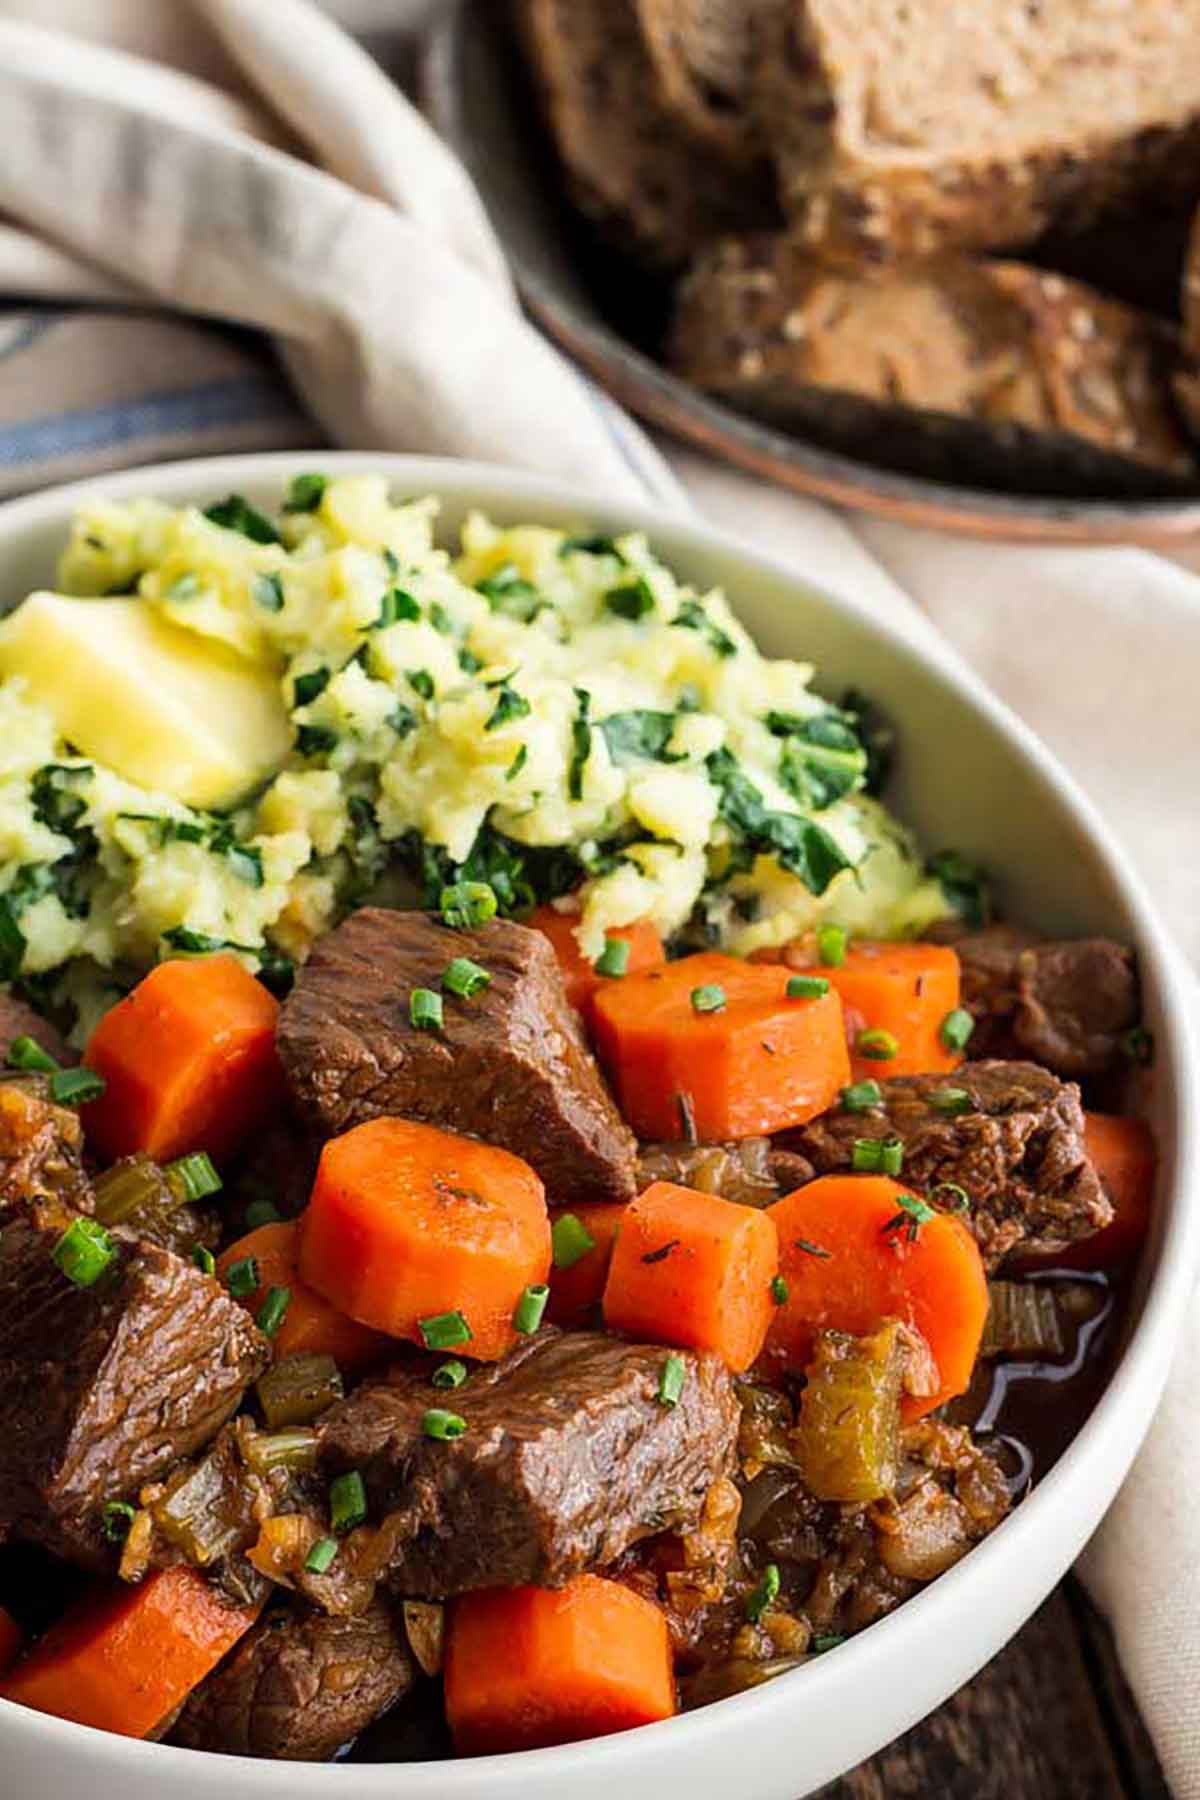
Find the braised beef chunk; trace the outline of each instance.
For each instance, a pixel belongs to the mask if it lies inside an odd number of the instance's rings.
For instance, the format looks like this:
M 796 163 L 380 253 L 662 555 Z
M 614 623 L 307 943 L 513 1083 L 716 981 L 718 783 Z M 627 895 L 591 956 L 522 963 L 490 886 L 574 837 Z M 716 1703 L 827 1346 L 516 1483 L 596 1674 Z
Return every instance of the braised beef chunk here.
M 797 1132 L 798 1145 L 822 1174 L 851 1167 L 855 1139 L 899 1137 L 904 1145 L 903 1178 L 926 1196 L 941 1183 L 956 1183 L 968 1196 L 968 1218 L 989 1269 L 1019 1245 L 1033 1251 L 1054 1251 L 1109 1224 L 1113 1211 L 1085 1149 L 1079 1089 L 1029 1062 L 967 1062 L 951 1075 L 901 1076 L 880 1082 L 882 1104 L 862 1113 L 836 1108 Z M 959 1089 L 968 1095 L 969 1110 L 956 1112 L 945 1096 Z
M 1013 927 L 999 925 L 954 938 L 954 946 L 962 962 L 963 1002 L 977 1020 L 969 1052 L 976 1057 L 1026 1057 L 1067 1078 L 1102 1075 L 1122 1063 L 1122 1040 L 1139 1019 L 1139 996 L 1132 952 L 1123 946 L 1103 938 L 1045 942 Z
M 813 1178 L 812 1166 L 800 1152 L 776 1147 L 769 1138 L 758 1137 L 725 1144 L 665 1143 L 640 1145 L 637 1170 L 639 1192 L 654 1181 L 667 1181 L 746 1205 L 764 1207 Z
M 479 1137 L 527 1159 L 542 1177 L 551 1203 L 631 1199 L 635 1192 L 633 1138 L 614 1106 L 565 997 L 553 950 L 539 932 L 499 919 L 474 932 L 452 930 L 424 913 L 364 909 L 318 943 L 281 1012 L 278 1046 L 295 1095 L 327 1133 L 338 1133 L 375 1116 L 393 1114 Z M 467 1000 L 444 993 L 444 1024 L 438 1031 L 418 1030 L 410 1020 L 410 997 L 415 988 L 439 989 L 442 974 L 452 959 L 471 958 L 489 973 L 490 985 Z
M 64 1066 L 76 1065 L 79 1060 L 78 1054 L 68 1044 L 54 1025 L 9 991 L 0 990 L 0 1066 L 6 1065 L 9 1052 L 14 1041 L 23 1037 L 30 1037 L 57 1062 Z
M 415 1669 L 399 1611 L 378 1597 L 364 1614 L 355 1618 L 337 1618 L 297 1608 L 273 1611 L 263 1618 L 187 1701 L 168 1740 L 182 1746 L 227 1754 L 311 1761 L 327 1760 L 410 1690 Z
M 82 1166 L 83 1136 L 78 1113 L 53 1103 L 44 1076 L 14 1074 L 0 1079 L 0 1222 L 13 1210 L 40 1199 L 58 1200 L 80 1211 L 90 1211 L 92 1206 L 89 1185 Z
M 357 1468 L 365 1479 L 370 1519 L 388 1553 L 388 1580 L 401 1595 L 434 1599 L 488 1586 L 560 1585 L 582 1570 L 606 1567 L 635 1541 L 655 1532 L 694 1528 L 710 1486 L 732 1468 L 739 1414 L 732 1381 L 720 1360 L 709 1354 L 684 1354 L 686 1375 L 677 1405 L 664 1405 L 659 1396 L 668 1351 L 595 1334 L 545 1330 L 491 1367 L 478 1369 L 450 1396 L 408 1371 L 394 1371 L 387 1380 L 366 1384 L 324 1416 L 318 1428 L 322 1466 L 330 1475 Z M 466 1433 L 447 1442 L 424 1435 L 421 1422 L 428 1408 L 449 1406 L 466 1421 Z
M 114 1240 L 114 1258 L 93 1285 L 79 1287 L 62 1274 L 52 1257 L 67 1215 L 37 1206 L 0 1232 L 0 1529 L 36 1541 L 70 1560 L 103 1568 L 111 1558 L 100 1520 L 105 1502 L 132 1499 L 140 1487 L 211 1438 L 269 1359 L 269 1346 L 250 1318 L 216 1281 L 172 1253 L 147 1243 Z

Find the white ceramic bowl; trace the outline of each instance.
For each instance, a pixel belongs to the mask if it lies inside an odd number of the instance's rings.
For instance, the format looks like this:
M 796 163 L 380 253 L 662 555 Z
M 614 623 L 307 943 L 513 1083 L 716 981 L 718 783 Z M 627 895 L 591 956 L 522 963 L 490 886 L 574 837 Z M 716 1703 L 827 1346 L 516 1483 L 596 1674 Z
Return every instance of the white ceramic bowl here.
M 277 504 L 289 476 L 301 467 L 386 470 L 401 494 L 440 493 L 447 532 L 477 506 L 504 520 L 531 519 L 606 530 L 644 526 L 670 565 L 702 585 L 720 583 L 765 651 L 816 661 L 822 686 L 833 696 L 852 682 L 879 700 L 899 726 L 901 753 L 891 800 L 933 848 L 952 845 L 981 858 L 998 874 L 1003 905 L 1052 932 L 1108 932 L 1138 947 L 1148 1021 L 1157 1042 L 1152 1118 L 1162 1153 L 1157 1215 L 1119 1364 L 1100 1403 L 1058 1464 L 997 1532 L 928 1589 L 839 1649 L 764 1687 L 669 1722 L 581 1745 L 504 1757 L 434 1764 L 309 1766 L 209 1756 L 100 1734 L 0 1701 L 0 1791 L 16 1800 L 229 1800 L 336 1800 L 612 1800 L 658 1800 L 677 1793 L 698 1800 L 795 1800 L 866 1758 L 938 1705 L 1006 1642 L 1062 1575 L 1094 1529 L 1128 1469 L 1155 1407 L 1193 1280 L 1200 1227 L 1198 1056 L 1188 1017 L 1188 979 L 1163 936 L 1149 898 L 1090 804 L 1032 735 L 949 657 L 921 650 L 869 619 L 853 597 L 815 592 L 795 571 L 748 552 L 727 536 L 661 517 L 653 508 L 605 504 L 520 475 L 449 461 L 318 452 L 307 456 L 242 456 L 123 473 L 100 484 L 110 494 L 152 493 L 176 502 L 213 499 L 234 488 L 263 505 Z M 50 578 L 79 488 L 67 488 L 0 507 L 0 542 L 7 604 Z

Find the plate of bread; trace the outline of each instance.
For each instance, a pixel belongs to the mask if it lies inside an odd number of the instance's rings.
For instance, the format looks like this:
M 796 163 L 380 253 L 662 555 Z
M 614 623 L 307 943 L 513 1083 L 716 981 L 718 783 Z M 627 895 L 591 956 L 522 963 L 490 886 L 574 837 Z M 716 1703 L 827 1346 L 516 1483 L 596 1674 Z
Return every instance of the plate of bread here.
M 425 108 L 475 178 L 532 317 L 609 391 L 652 425 L 801 492 L 919 523 L 1012 538 L 1180 543 L 1200 530 L 1200 122 L 1200 0 L 836 0 L 451 0 L 440 12 L 423 60 Z

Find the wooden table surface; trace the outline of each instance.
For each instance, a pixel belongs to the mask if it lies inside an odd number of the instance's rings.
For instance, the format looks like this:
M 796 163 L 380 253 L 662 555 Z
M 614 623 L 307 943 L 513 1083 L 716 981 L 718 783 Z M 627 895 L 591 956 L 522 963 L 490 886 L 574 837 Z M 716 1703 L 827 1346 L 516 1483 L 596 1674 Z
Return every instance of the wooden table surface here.
M 820 1800 L 1082 1800 L 1171 1800 L 1143 1725 L 1119 1670 L 1109 1632 L 1076 1583 L 1069 1581 L 1060 1587 L 999 1657 L 931 1717 L 867 1763 L 821 1791 Z

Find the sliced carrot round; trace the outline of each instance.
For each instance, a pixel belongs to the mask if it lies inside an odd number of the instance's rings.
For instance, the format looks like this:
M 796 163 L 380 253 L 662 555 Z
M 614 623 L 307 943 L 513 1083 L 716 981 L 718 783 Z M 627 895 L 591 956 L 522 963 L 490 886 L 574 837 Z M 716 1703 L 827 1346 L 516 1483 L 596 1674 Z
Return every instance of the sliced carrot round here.
M 551 1235 L 542 1182 L 526 1162 L 504 1150 L 411 1121 L 382 1117 L 359 1126 L 324 1146 L 309 1206 L 300 1221 L 299 1272 L 305 1282 L 350 1317 L 390 1335 L 428 1342 L 420 1322 L 456 1312 L 465 1319 L 471 1336 L 457 1346 L 466 1355 L 492 1361 L 514 1343 L 513 1314 L 527 1286 L 544 1283 L 551 1262 Z M 439 1333 L 441 1347 L 452 1347 L 454 1337 Z
M 580 921 L 579 913 L 564 913 L 548 905 L 537 908 L 524 922 L 543 933 L 550 941 L 558 962 L 568 1000 L 589 1021 L 595 993 L 611 981 L 620 978 L 603 974 L 582 953 L 575 934 Z M 656 927 L 648 919 L 610 929 L 605 936 L 623 946 L 624 975 L 633 975 L 663 964 L 666 959 L 662 939 Z
M 546 1313 L 550 1321 L 561 1326 L 576 1327 L 589 1323 L 602 1298 L 614 1246 L 626 1209 L 623 1205 L 601 1202 L 584 1202 L 566 1209 L 592 1241 L 593 1246 L 564 1268 L 556 1260 L 549 1274 L 550 1296 Z
M 234 1151 L 280 1100 L 284 1084 L 273 1041 L 279 1003 L 232 955 L 223 954 L 162 962 L 100 1020 L 85 1050 L 84 1063 L 105 1078 L 105 1093 L 82 1109 L 88 1138 L 111 1160 L 140 1150 L 161 1162 L 200 1149 L 219 1159 Z
M 676 1140 L 693 1132 L 703 1142 L 715 1142 L 764 1134 L 805 1122 L 830 1106 L 850 1077 L 841 1004 L 834 990 L 788 994 L 792 971 L 781 966 L 762 966 L 716 952 L 683 957 L 647 973 L 608 982 L 594 997 L 593 1028 L 598 1051 L 616 1091 L 621 1110 L 637 1134 L 645 1140 Z
M 344 1373 L 353 1374 L 381 1360 L 388 1352 L 390 1339 L 347 1316 L 301 1280 L 298 1270 L 298 1222 L 280 1221 L 261 1226 L 230 1245 L 218 1259 L 217 1270 L 223 1279 L 234 1264 L 254 1260 L 259 1284 L 249 1293 L 236 1296 L 256 1317 L 271 1288 L 286 1288 L 290 1294 L 287 1307 L 272 1339 L 276 1359 L 303 1353 L 331 1355 Z
M 583 1574 L 559 1590 L 525 1587 L 468 1594 L 454 1602 L 449 1614 L 445 1666 L 445 1704 L 456 1749 L 467 1756 L 500 1753 L 584 1740 L 668 1718 L 676 1711 L 670 1639 L 665 1616 L 654 1603 L 618 1582 Z
M 182 1563 L 151 1574 L 137 1586 L 122 1585 L 97 1597 L 88 1596 L 36 1644 L 0 1684 L 0 1697 L 67 1720 L 130 1737 L 145 1737 L 166 1719 L 252 1625 L 262 1605 L 239 1608 L 230 1605 L 206 1578 Z
M 807 1184 L 767 1209 L 779 1233 L 781 1267 L 788 1293 L 773 1322 L 766 1347 L 768 1360 L 800 1373 L 811 1358 L 815 1333 L 828 1328 L 866 1336 L 890 1318 L 900 1319 L 924 1338 L 939 1372 L 938 1390 L 928 1396 L 904 1398 L 905 1418 L 918 1418 L 968 1388 L 988 1311 L 987 1283 L 978 1248 L 968 1228 L 957 1218 L 925 1208 L 909 1188 L 885 1176 L 829 1175 Z
M 604 1291 L 604 1317 L 609 1327 L 640 1339 L 717 1352 L 734 1372 L 745 1371 L 759 1354 L 776 1308 L 770 1286 L 779 1269 L 779 1246 L 775 1223 L 769 1214 L 668 1182 L 656 1182 L 625 1208 Z

